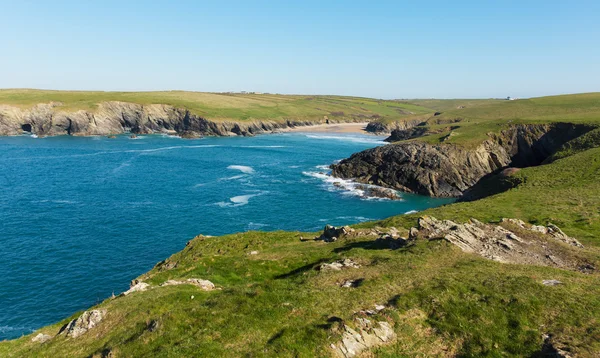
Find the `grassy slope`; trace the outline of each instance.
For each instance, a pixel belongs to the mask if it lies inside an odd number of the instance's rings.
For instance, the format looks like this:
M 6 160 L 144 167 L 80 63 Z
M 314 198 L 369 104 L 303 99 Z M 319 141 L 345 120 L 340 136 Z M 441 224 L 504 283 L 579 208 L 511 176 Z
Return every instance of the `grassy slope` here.
M 362 116 L 366 122 L 380 117 L 389 120 L 397 120 L 406 116 L 405 111 L 417 113 L 427 113 L 433 110 L 416 105 L 397 102 L 355 97 L 259 94 L 234 94 L 174 91 L 158 92 L 98 92 L 31 90 L 0 90 L 0 103 L 29 108 L 39 103 L 60 102 L 65 111 L 85 110 L 94 111 L 100 102 L 111 101 L 119 101 L 143 104 L 166 104 L 189 110 L 193 113 L 211 120 L 230 120 L 234 121 L 259 120 L 321 120 L 326 116 L 332 119 L 354 119 Z
M 380 357 L 413 356 L 420 354 L 463 354 L 467 356 L 535 355 L 542 345 L 542 333 L 549 333 L 581 356 L 596 356 L 600 350 L 600 273 L 586 274 L 550 268 L 496 263 L 462 252 L 444 241 L 420 242 L 409 248 L 390 250 L 367 237 L 339 241 L 332 244 L 298 240 L 301 233 L 279 232 L 270 233 L 250 232 L 241 234 L 210 238 L 199 237 L 169 260 L 179 263 L 176 268 L 164 271 L 155 268 L 149 274 L 147 282 L 158 284 L 172 278 L 198 277 L 211 280 L 223 290 L 203 292 L 191 286 L 165 287 L 108 300 L 99 305 L 110 313 L 100 326 L 77 339 L 56 338 L 43 345 L 30 342 L 31 335 L 17 340 L 0 343 L 0 356 L 90 356 L 111 348 L 120 356 L 323 356 L 329 354 L 329 345 L 340 340 L 331 316 L 351 322 L 352 312 L 381 303 L 390 304 L 382 315 L 394 321 L 398 339 L 395 343 L 375 350 Z M 422 214 L 462 221 L 472 217 L 489 222 L 513 216 L 534 223 L 553 222 L 586 245 L 585 255 L 599 267 L 600 252 L 600 151 L 598 138 L 591 136 L 584 145 L 559 153 L 551 164 L 523 169 L 516 173 L 522 184 L 506 192 L 473 202 L 455 204 L 428 210 L 424 213 L 394 217 L 380 222 L 358 225 L 364 227 L 377 225 L 410 228 Z M 363 268 L 322 274 L 313 269 L 320 263 L 348 257 L 363 264 Z M 343 289 L 338 286 L 344 279 L 365 279 L 359 288 Z M 585 119 L 589 110 L 576 105 L 572 108 L 573 118 Z M 548 287 L 541 284 L 543 279 L 559 279 L 564 285 Z M 54 335 L 65 321 L 38 331 Z M 153 332 L 145 329 L 151 320 L 159 320 L 159 329 Z M 493 108 L 481 110 L 494 120 Z M 594 108 L 598 95 L 593 95 L 589 107 Z M 556 112 L 564 114 L 569 103 Z M 505 102 L 509 106 L 520 106 L 518 102 Z M 260 251 L 258 255 L 247 255 L 252 250 Z M 531 111 L 530 120 L 540 116 Z
M 482 100 L 471 104 L 462 109 L 457 109 L 453 100 L 449 101 L 453 104 L 439 116 L 431 117 L 428 123 L 431 129 L 440 132 L 429 136 L 417 139 L 433 143 L 440 143 L 445 136 L 450 132 L 450 126 L 457 126 L 461 127 L 453 131 L 453 136 L 445 143 L 453 143 L 473 148 L 487 138 L 487 133 L 500 131 L 515 123 L 548 123 L 552 122 L 591 123 L 600 125 L 600 93 L 588 93 L 583 94 L 545 97 L 511 101 L 501 100 Z M 420 105 L 441 108 L 440 101 L 417 100 L 413 102 Z

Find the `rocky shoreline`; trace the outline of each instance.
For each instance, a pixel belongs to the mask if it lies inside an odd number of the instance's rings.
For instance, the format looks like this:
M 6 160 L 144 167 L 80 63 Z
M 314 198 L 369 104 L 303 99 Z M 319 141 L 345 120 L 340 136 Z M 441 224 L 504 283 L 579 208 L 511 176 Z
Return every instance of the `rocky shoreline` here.
M 302 121 L 289 119 L 284 121 L 266 120 L 260 120 L 244 122 L 226 121 L 214 121 L 192 113 L 186 109 L 160 104 L 143 105 L 134 103 L 112 101 L 100 103 L 95 111 L 84 110 L 72 111 L 63 110 L 60 102 L 42 103 L 28 109 L 22 109 L 18 107 L 6 105 L 0 105 L 0 136 L 11 136 L 29 133 L 40 136 L 70 135 L 74 136 L 113 135 L 125 133 L 140 134 L 162 133 L 175 134 L 183 137 L 194 138 L 205 136 L 249 136 L 262 133 L 269 133 L 284 129 L 329 123 L 356 122 L 364 121 L 364 119 L 340 120 L 327 119 Z
M 431 144 L 417 140 L 397 143 L 366 150 L 352 155 L 351 157 L 331 166 L 333 176 L 403 191 L 436 197 L 459 197 L 485 177 L 508 167 L 522 168 L 541 164 L 567 142 L 593 130 L 593 126 L 559 123 L 553 124 L 525 124 L 513 125 L 497 134 L 491 133 L 487 135 L 490 138 L 471 150 L 454 144 Z

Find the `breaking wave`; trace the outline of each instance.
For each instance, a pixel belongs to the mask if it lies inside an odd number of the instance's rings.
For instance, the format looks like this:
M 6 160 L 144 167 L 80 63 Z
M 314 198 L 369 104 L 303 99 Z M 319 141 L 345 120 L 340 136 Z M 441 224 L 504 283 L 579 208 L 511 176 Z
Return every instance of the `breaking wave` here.
M 231 165 L 227 167 L 227 169 L 236 170 L 238 170 L 244 173 L 248 174 L 252 174 L 254 173 L 254 169 L 252 167 L 240 165 Z

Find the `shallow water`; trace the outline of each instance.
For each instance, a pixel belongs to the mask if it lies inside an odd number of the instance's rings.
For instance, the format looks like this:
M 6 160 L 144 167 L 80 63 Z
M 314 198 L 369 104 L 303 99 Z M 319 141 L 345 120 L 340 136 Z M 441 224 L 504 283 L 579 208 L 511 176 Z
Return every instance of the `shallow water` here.
M 449 201 L 405 194 L 403 201 L 369 200 L 361 199 L 351 185 L 339 189 L 327 175 L 327 165 L 361 150 L 383 144 L 378 136 L 288 133 L 247 138 L 212 138 L 189 140 L 159 135 L 142 136 L 135 140 L 122 136 L 112 139 L 101 137 L 57 137 L 37 139 L 25 136 L 0 138 L 0 278 L 0 339 L 16 337 L 66 317 L 127 289 L 130 280 L 149 270 L 159 261 L 182 249 L 187 241 L 198 234 L 217 235 L 249 230 L 289 230 L 318 231 L 327 223 L 337 225 L 377 219 L 443 204 Z

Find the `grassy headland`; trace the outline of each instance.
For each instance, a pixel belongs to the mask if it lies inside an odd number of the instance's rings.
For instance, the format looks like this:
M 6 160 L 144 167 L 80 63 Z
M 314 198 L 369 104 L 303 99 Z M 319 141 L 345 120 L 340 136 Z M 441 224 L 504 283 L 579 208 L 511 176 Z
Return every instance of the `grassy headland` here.
M 206 292 L 189 285 L 161 287 L 106 300 L 98 306 L 108 312 L 101 324 L 77 339 L 54 335 L 69 319 L 19 339 L 0 343 L 0 355 L 9 357 L 32 356 L 117 356 L 243 356 L 308 357 L 333 355 L 331 345 L 340 342 L 340 322 L 351 324 L 354 313 L 380 304 L 387 307 L 378 314 L 378 319 L 391 322 L 398 337 L 390 344 L 376 348 L 372 353 L 379 357 L 418 356 L 543 356 L 545 339 L 574 356 L 595 357 L 600 353 L 600 201 L 600 136 L 590 133 L 565 145 L 547 164 L 522 169 L 513 175 L 515 186 L 510 190 L 475 201 L 451 204 L 416 214 L 393 217 L 379 222 L 360 224 L 356 228 L 397 227 L 404 235 L 422 214 L 462 222 L 472 217 L 485 222 L 498 222 L 502 217 L 517 218 L 536 224 L 554 223 L 587 246 L 579 252 L 597 267 L 591 274 L 546 267 L 498 263 L 463 251 L 445 241 L 416 241 L 414 245 L 395 250 L 371 236 L 364 235 L 331 243 L 299 239 L 312 238 L 314 234 L 291 232 L 251 232 L 218 237 L 197 237 L 182 250 L 140 278 L 155 286 L 170 279 L 201 278 L 214 282 L 220 290 Z M 487 132 L 497 132 L 511 123 L 521 121 L 542 123 L 561 122 L 600 124 L 600 93 L 491 103 L 448 111 L 434 119 L 462 118 L 450 142 L 467 146 L 485 139 Z M 326 272 L 316 270 L 320 263 L 349 258 L 361 264 L 360 268 Z M 55 338 L 43 344 L 32 342 L 31 337 L 42 332 Z M 356 288 L 342 288 L 339 283 L 349 279 L 362 280 Z M 542 280 L 561 280 L 558 286 L 544 286 Z M 440 134 L 424 138 L 439 142 Z
M 358 97 L 266 94 L 218 93 L 174 91 L 156 92 L 103 92 L 14 89 L 15 90 L 0 90 L 0 104 L 29 108 L 39 103 L 61 102 L 60 109 L 69 112 L 80 110 L 94 111 L 100 102 L 119 101 L 145 105 L 152 104 L 164 104 L 188 110 L 194 114 L 215 121 L 225 120 L 239 122 L 254 120 L 322 120 L 325 116 L 332 119 L 362 119 L 366 122 L 383 118 L 387 120 L 397 120 L 412 113 L 429 113 L 431 109 L 412 104 Z

